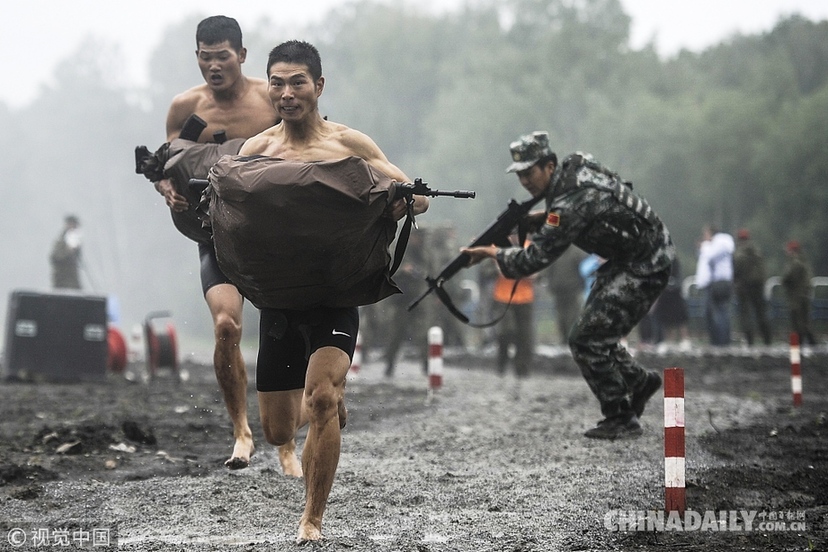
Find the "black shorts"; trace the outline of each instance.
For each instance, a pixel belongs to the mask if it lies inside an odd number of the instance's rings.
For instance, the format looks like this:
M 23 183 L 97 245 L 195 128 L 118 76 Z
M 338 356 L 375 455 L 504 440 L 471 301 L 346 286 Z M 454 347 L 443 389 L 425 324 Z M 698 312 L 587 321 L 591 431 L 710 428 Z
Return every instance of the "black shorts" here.
M 348 354 L 349 358 L 353 359 L 359 325 L 358 308 L 350 308 L 320 308 L 303 311 L 290 310 L 262 309 L 260 316 L 260 340 L 256 372 L 256 387 L 258 391 L 263 392 L 292 390 L 304 388 L 309 356 L 321 347 L 329 346 L 336 347 Z
M 219 267 L 214 247 L 211 243 L 198 242 L 198 248 L 200 260 L 200 275 L 203 294 L 206 294 L 211 287 L 221 284 L 233 284 L 224 274 Z

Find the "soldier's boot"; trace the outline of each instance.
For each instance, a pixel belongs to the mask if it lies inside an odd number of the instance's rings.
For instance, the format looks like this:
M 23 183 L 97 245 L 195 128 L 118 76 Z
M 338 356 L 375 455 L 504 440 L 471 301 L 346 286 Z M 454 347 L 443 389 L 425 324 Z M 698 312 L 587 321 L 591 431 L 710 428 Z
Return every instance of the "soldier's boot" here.
M 598 422 L 597 426 L 585 432 L 585 436 L 589 438 L 610 440 L 636 438 L 644 432 L 635 413 L 630 411 L 625 411 L 611 417 L 606 418 Z
M 655 371 L 648 372 L 644 381 L 633 393 L 631 405 L 636 417 L 640 417 L 643 413 L 647 402 L 658 390 L 661 386 L 662 382 L 661 376 Z

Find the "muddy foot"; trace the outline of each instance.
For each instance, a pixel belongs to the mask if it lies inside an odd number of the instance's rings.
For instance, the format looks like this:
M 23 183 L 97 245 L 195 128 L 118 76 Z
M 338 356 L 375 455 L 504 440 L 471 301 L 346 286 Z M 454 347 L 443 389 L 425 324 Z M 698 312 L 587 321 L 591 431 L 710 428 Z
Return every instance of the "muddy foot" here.
M 248 467 L 250 463 L 250 459 L 254 452 L 255 448 L 253 444 L 252 438 L 240 438 L 236 440 L 234 447 L 233 454 L 225 463 L 225 466 L 229 469 L 234 470 L 243 469 Z
M 307 521 L 301 521 L 300 524 L 298 534 L 296 540 L 296 545 L 303 545 L 312 542 L 316 542 L 322 540 L 321 528 Z

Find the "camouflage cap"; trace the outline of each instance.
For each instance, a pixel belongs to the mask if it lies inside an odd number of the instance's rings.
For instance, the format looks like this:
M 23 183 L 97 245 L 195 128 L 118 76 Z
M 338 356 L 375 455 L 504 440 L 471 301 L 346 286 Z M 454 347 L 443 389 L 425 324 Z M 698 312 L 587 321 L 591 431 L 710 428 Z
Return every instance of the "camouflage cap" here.
M 547 132 L 543 131 L 535 131 L 532 134 L 521 136 L 519 140 L 515 141 L 510 144 L 510 150 L 513 163 L 506 170 L 506 172 L 518 172 L 529 168 L 535 164 L 543 158 L 552 154 L 549 144 L 549 136 Z

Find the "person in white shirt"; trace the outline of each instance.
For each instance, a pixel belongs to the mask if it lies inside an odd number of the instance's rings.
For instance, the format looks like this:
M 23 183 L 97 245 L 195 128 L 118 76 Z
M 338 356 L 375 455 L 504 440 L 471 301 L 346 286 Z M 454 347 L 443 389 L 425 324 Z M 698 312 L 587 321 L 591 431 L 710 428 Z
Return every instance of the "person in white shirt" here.
M 725 346 L 730 344 L 731 339 L 730 306 L 733 293 L 733 255 L 735 248 L 735 242 L 731 235 L 721 231 L 713 225 L 706 225 L 703 229 L 703 240 L 700 246 L 695 280 L 697 288 L 704 291 L 705 303 L 705 314 L 711 345 L 718 346 Z

